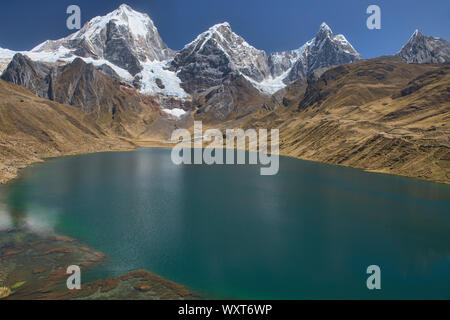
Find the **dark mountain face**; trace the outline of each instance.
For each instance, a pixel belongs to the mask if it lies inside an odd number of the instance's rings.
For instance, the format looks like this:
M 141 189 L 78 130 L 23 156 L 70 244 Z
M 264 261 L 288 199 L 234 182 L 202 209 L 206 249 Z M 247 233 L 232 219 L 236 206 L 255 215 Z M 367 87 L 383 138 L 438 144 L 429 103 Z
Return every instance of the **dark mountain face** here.
M 3 74 L 2 79 L 22 86 L 28 89 L 40 97 L 49 99 L 64 104 L 77 106 L 87 112 L 97 111 L 101 113 L 105 112 L 109 114 L 114 114 L 116 100 L 121 84 L 113 70 L 106 65 L 98 68 L 91 64 L 85 63 L 82 59 L 78 58 L 71 63 L 57 67 L 56 66 L 50 67 L 42 63 L 34 62 L 29 58 L 17 53 Z
M 206 88 L 219 85 L 222 83 L 223 79 L 233 71 L 230 65 L 230 61 L 226 55 L 225 52 L 218 48 L 214 40 L 208 40 L 199 51 L 194 48 L 190 48 L 180 51 L 175 57 L 171 64 L 172 70 L 179 70 L 178 75 L 182 82 L 182 87 L 188 92 L 192 92 Z
M 421 64 L 426 63 L 432 63 L 441 64 L 450 62 L 450 43 L 443 39 L 428 36 L 424 36 L 420 31 L 416 30 L 408 42 L 397 55 L 404 61 L 408 63 L 417 63 Z
M 298 105 L 300 110 L 315 108 L 325 111 L 343 107 L 356 106 L 360 106 L 366 103 L 386 97 L 397 97 L 406 85 L 412 91 L 421 87 L 415 83 L 408 83 L 411 79 L 415 79 L 426 72 L 438 70 L 440 66 L 417 65 L 409 65 L 399 60 L 392 57 L 383 57 L 379 58 L 359 61 L 354 63 L 331 68 L 313 78 L 313 77 L 308 78 L 308 85 L 305 93 Z
M 228 23 L 223 23 L 214 26 L 197 37 L 194 41 L 187 45 L 179 52 L 175 56 L 171 64 L 172 70 L 177 71 L 179 76 L 183 83 L 183 87 L 189 92 L 203 89 L 221 84 L 228 75 L 232 73 L 240 74 L 253 80 L 258 82 L 264 80 L 270 73 L 265 52 L 257 49 L 248 44 L 243 38 L 233 32 Z
M 260 95 L 272 95 L 297 79 L 305 79 L 315 70 L 334 65 L 352 62 L 360 58 L 359 55 L 342 35 L 333 36 L 331 29 L 324 23 L 315 37 L 299 49 L 273 54 L 268 57 L 264 51 L 256 49 L 233 31 L 227 22 L 215 25 L 204 32 L 178 52 L 171 51 L 160 37 L 157 29 L 148 15 L 136 11 L 126 5 L 121 5 L 117 10 L 100 17 L 96 17 L 87 22 L 80 30 L 62 39 L 46 41 L 23 55 L 32 58 L 21 67 L 17 59 L 12 62 L 17 65 L 10 67 L 4 79 L 23 85 L 44 98 L 54 95 L 55 81 L 60 81 L 61 65 L 69 65 L 79 58 L 94 65 L 93 72 L 99 71 L 115 79 L 135 87 L 142 94 L 152 96 L 162 96 L 179 99 L 181 104 L 202 95 L 211 88 L 223 86 L 229 87 L 230 79 L 239 79 L 248 82 L 248 86 L 237 86 L 234 91 L 241 90 L 245 87 L 252 87 Z M 5 60 L 11 59 L 14 53 L 10 51 L 0 51 Z M 27 70 L 27 74 L 20 75 L 20 68 Z M 1 69 L 7 64 L 2 60 L 0 65 Z M 92 94 L 87 86 L 88 96 Z M 71 79 L 63 78 L 71 83 Z
M 359 60 L 360 56 L 343 35 L 334 36 L 331 30 L 326 24 L 322 24 L 316 36 L 299 49 L 272 54 L 268 57 L 264 52 L 249 45 L 243 38 L 232 32 L 231 28 L 228 23 L 222 23 L 214 26 L 200 35 L 192 42 L 176 54 L 171 64 L 172 70 L 176 71 L 183 83 L 183 87 L 189 92 L 200 90 L 213 86 L 218 85 L 232 72 L 242 75 L 256 86 L 272 82 L 278 77 L 284 77 L 284 82 L 289 83 L 301 78 L 305 78 L 315 70 L 325 67 L 353 62 Z
M 26 54 L 16 54 L 3 74 L 2 79 L 26 87 L 41 97 L 80 107 L 88 112 L 99 110 L 112 114 L 117 110 L 115 92 L 120 91 L 121 84 L 148 96 L 157 96 L 159 101 L 172 101 L 165 106 L 169 109 L 178 108 L 188 111 L 198 106 L 198 115 L 213 115 L 218 119 L 225 120 L 248 109 L 264 107 L 270 107 L 270 96 L 279 96 L 288 85 L 300 80 L 310 83 L 313 78 L 318 79 L 322 73 L 329 69 L 361 60 L 361 56 L 343 35 L 334 35 L 328 24 L 322 23 L 315 37 L 298 49 L 275 53 L 268 56 L 264 51 L 256 49 L 233 31 L 228 23 L 217 24 L 204 32 L 178 52 L 171 51 L 161 39 L 151 19 L 146 15 L 133 10 L 129 6 L 123 5 L 116 10 L 102 17 L 95 17 L 85 24 L 81 30 L 63 39 L 45 42 Z M 417 31 L 398 54 L 396 59 L 400 58 L 409 63 L 448 63 L 450 59 L 449 43 L 445 40 L 426 36 Z
M 125 33 L 121 38 L 116 35 L 119 33 L 117 25 L 111 21 L 107 24 L 106 33 L 106 37 L 104 50 L 103 52 L 104 58 L 117 66 L 122 68 L 128 71 L 133 76 L 142 71 L 142 67 L 140 64 L 139 58 L 133 51 L 129 44 L 131 40 L 130 34 Z
M 198 119 L 209 122 L 221 122 L 227 120 L 231 120 L 239 118 L 249 114 L 254 111 L 262 109 L 270 109 L 275 107 L 273 99 L 267 95 L 263 94 L 257 89 L 243 76 L 233 72 L 228 75 L 220 84 L 209 88 L 200 93 L 194 94 L 194 102 L 197 109 L 195 116 Z
M 267 57 L 264 51 L 258 50 L 250 45 L 241 37 L 233 32 L 227 22 L 212 27 L 200 35 L 176 54 L 170 65 L 172 71 L 176 72 L 182 83 L 181 85 L 199 104 L 198 116 L 213 114 L 216 118 L 224 120 L 247 109 L 264 107 L 271 108 L 272 101 L 267 97 L 283 87 L 283 83 L 290 83 L 298 79 L 305 79 L 316 70 L 333 65 L 353 62 L 360 59 L 359 55 L 342 35 L 333 36 L 332 31 L 326 24 L 322 24 L 315 38 L 298 49 L 274 54 Z
M 350 63 L 361 60 L 361 56 L 359 54 L 346 39 L 343 35 L 338 35 L 334 36 L 330 28 L 324 23 L 323 23 L 314 39 L 313 39 L 300 48 L 298 54 L 299 57 L 292 67 L 284 82 L 289 83 L 298 79 L 302 79 L 306 78 L 318 69 Z
M 202 34 L 176 54 L 170 65 L 172 71 L 176 72 L 182 83 L 181 85 L 186 92 L 190 93 L 198 109 L 195 117 L 207 120 L 217 120 L 221 121 L 232 118 L 248 110 L 258 108 L 266 104 L 269 99 L 267 95 L 255 88 L 252 82 L 263 81 L 270 73 L 267 57 L 264 51 L 258 50 L 250 45 L 240 36 L 232 32 L 230 25 L 226 22 L 214 26 Z
M 102 72 L 91 64 L 87 64 L 81 59 L 77 58 L 72 63 L 58 68 L 54 73 L 52 91 L 52 100 L 65 104 L 77 106 L 88 112 L 96 110 L 110 114 L 115 114 L 116 108 L 112 102 L 117 94 L 113 91 L 118 89 L 120 85 L 118 81 Z
M 66 52 L 66 57 L 75 56 L 97 59 L 104 59 L 112 63 L 117 66 L 126 70 L 133 76 L 142 71 L 141 63 L 148 61 L 159 61 L 166 60 L 172 57 L 174 53 L 162 40 L 157 29 L 148 15 L 137 12 L 127 5 L 121 5 L 118 9 L 102 17 L 96 17 L 92 19 L 87 23 L 77 32 L 65 38 L 54 41 L 46 41 L 32 50 L 33 52 L 37 53 L 49 51 L 53 51 L 62 53 Z
M 34 62 L 29 58 L 19 53 L 17 53 L 1 76 L 3 80 L 17 84 L 30 90 L 40 97 L 49 98 L 50 94 L 49 89 L 51 85 L 51 76 L 52 68 L 44 64 Z

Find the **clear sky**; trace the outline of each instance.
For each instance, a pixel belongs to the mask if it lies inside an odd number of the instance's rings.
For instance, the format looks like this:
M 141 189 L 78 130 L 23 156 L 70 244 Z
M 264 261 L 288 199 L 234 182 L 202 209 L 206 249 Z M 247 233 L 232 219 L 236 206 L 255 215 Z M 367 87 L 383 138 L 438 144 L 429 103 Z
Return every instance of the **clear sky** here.
M 66 8 L 72 4 L 80 5 L 83 23 L 98 15 L 103 15 L 112 11 L 125 2 L 138 11 L 147 13 L 153 20 L 165 42 L 173 49 L 179 49 L 192 40 L 200 33 L 216 23 L 228 21 L 234 31 L 242 36 L 256 48 L 266 50 L 268 53 L 297 48 L 312 38 L 323 21 L 327 22 L 335 34 L 343 33 L 364 58 L 369 58 L 396 53 L 417 28 L 426 35 L 441 37 L 449 41 L 450 35 L 450 0 L 272 0 L 121 0 L 117 1 L 113 0 L 2 0 L 0 15 L 0 47 L 15 50 L 28 50 L 47 39 L 58 39 L 74 32 L 66 29 Z M 366 8 L 372 4 L 380 5 L 382 15 L 382 30 L 369 30 L 366 26 Z

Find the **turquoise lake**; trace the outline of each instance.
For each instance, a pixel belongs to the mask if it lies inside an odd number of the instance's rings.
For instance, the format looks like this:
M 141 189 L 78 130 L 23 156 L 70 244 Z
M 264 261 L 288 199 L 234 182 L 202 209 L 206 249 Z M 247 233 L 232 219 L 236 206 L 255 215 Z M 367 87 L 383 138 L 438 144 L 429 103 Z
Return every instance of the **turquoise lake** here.
M 260 176 L 259 166 L 247 165 L 172 165 L 169 149 L 141 149 L 135 152 L 102 153 L 54 159 L 25 169 L 19 179 L 0 188 L 1 202 L 9 209 L 10 220 L 18 221 L 39 232 L 54 232 L 76 238 L 93 248 L 103 252 L 109 257 L 94 269 L 81 273 L 83 282 L 125 273 L 137 269 L 146 269 L 186 286 L 208 298 L 269 299 L 450 299 L 450 187 L 401 177 L 364 172 L 360 170 L 280 157 L 279 173 L 274 176 Z M 377 264 L 381 269 L 381 290 L 368 290 L 366 268 Z

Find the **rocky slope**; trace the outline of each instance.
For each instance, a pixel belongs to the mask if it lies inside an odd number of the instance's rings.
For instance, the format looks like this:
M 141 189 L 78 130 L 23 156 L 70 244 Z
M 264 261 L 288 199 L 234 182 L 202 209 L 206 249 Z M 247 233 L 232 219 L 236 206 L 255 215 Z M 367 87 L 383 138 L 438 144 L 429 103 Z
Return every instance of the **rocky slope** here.
M 66 57 L 72 55 L 87 58 L 102 59 L 106 60 L 119 67 L 126 70 L 133 76 L 142 71 L 141 62 L 152 61 L 162 61 L 172 57 L 173 53 L 162 40 L 153 22 L 148 15 L 135 11 L 127 5 L 121 5 L 118 9 L 102 17 L 95 17 L 88 22 L 77 32 L 65 38 L 54 41 L 48 40 L 36 47 L 31 51 L 36 53 L 52 51 L 53 52 L 66 53 Z
M 35 62 L 45 63 L 54 67 L 68 64 L 79 58 L 100 68 L 114 70 L 115 75 L 123 81 L 133 85 L 144 94 L 174 96 L 181 98 L 188 98 L 188 96 L 180 86 L 180 81 L 174 73 L 168 70 L 167 63 L 174 55 L 174 51 L 168 48 L 161 38 L 152 20 L 145 14 L 135 11 L 127 5 L 121 5 L 118 9 L 102 17 L 95 17 L 85 24 L 82 29 L 62 39 L 45 41 L 30 51 L 20 52 Z M 0 67 L 4 68 L 5 63 L 11 60 L 16 52 L 4 49 L 0 51 Z
M 382 58 L 362 61 L 330 69 L 315 81 L 310 81 L 305 90 L 304 83 L 300 80 L 288 86 L 286 97 L 290 98 L 287 103 L 270 112 L 259 112 L 238 125 L 247 128 L 280 128 L 280 152 L 285 155 L 311 160 L 359 168 L 366 170 L 399 175 L 450 184 L 450 129 L 449 125 L 450 113 L 450 95 L 448 87 L 450 80 L 450 70 L 448 66 L 425 65 L 409 65 L 391 58 Z M 297 94 L 298 90 L 305 91 L 305 94 Z
M 1 79 L 21 86 L 30 90 L 40 97 L 47 98 L 51 95 L 50 89 L 51 85 L 51 79 L 52 67 L 47 64 L 34 62 L 29 58 L 19 53 L 14 55 L 14 57 L 8 65 L 7 69 L 1 74 Z
M 416 30 L 407 43 L 397 55 L 404 61 L 408 63 L 430 63 L 441 64 L 450 62 L 450 43 L 443 39 L 428 36 L 424 36 L 420 31 Z
M 0 257 L 2 262 L 0 266 L 0 288 L 8 288 L 6 295 L 0 297 L 9 300 L 117 300 L 191 300 L 200 299 L 201 297 L 184 286 L 177 284 L 145 270 L 136 270 L 129 273 L 92 282 L 83 282 L 80 290 L 67 290 L 67 266 L 74 265 L 80 266 L 83 271 L 92 269 L 106 258 L 105 254 L 90 248 L 74 239 L 55 235 L 49 235 L 33 230 L 24 218 L 22 213 L 8 208 L 0 212 L 7 221 L 12 220 L 11 226 L 4 229 L 0 233 Z M 1 226 L 5 228 L 5 223 Z
M 77 108 L 63 105 L 45 99 L 39 98 L 29 91 L 19 86 L 0 80 L 0 182 L 4 182 L 16 176 L 17 169 L 45 158 L 76 153 L 83 153 L 133 148 L 135 144 L 108 134 L 101 124 Z
M 147 141 L 166 140 L 172 131 L 179 126 L 190 126 L 193 120 L 189 117 L 182 121 L 176 121 L 176 117 L 162 111 L 160 103 L 157 99 L 139 94 L 134 88 L 124 85 L 97 70 L 91 65 L 85 63 L 81 60 L 76 60 L 71 64 L 63 66 L 57 75 L 57 79 L 67 77 L 68 80 L 57 81 L 49 90 L 55 100 L 73 105 L 64 104 L 38 97 L 32 92 L 20 86 L 0 80 L 0 184 L 15 177 L 18 169 L 46 158 L 74 154 L 104 151 L 133 149 L 142 140 Z
M 160 38 L 150 18 L 133 10 L 127 6 L 122 6 L 110 14 L 92 19 L 79 31 L 64 39 L 46 42 L 29 52 L 12 56 L 14 52 L 4 49 L 0 50 L 0 59 L 13 59 L 2 75 L 3 79 L 27 88 L 40 97 L 75 107 L 79 121 L 88 121 L 102 134 L 116 139 L 123 138 L 135 141 L 167 139 L 173 128 L 190 127 L 194 119 L 219 127 L 253 126 L 278 127 L 282 130 L 282 151 L 286 154 L 308 159 L 353 166 L 376 171 L 390 170 L 394 173 L 419 177 L 437 181 L 446 181 L 445 165 L 446 128 L 444 120 L 448 121 L 445 100 L 448 89 L 445 85 L 447 69 L 433 65 L 419 65 L 415 63 L 436 63 L 446 62 L 448 43 L 416 32 L 396 58 L 359 61 L 361 57 L 343 35 L 335 35 L 324 22 L 315 37 L 298 49 L 269 55 L 255 48 L 234 32 L 227 22 L 213 26 L 176 53 L 167 48 Z M 395 156 L 397 144 L 407 145 L 404 157 L 411 166 L 400 166 L 402 159 Z M 45 124 L 32 122 L 22 125 L 32 130 L 45 130 Z M 434 144 L 432 155 L 428 159 L 419 151 L 429 147 L 424 141 Z M 440 78 L 427 73 L 437 69 L 445 75 Z M 362 146 L 374 140 L 380 148 Z M 419 165 L 432 168 L 425 174 Z M 398 125 L 402 120 L 409 129 L 403 129 Z M 428 122 L 416 119 L 416 115 L 423 116 Z M 367 151 L 362 158 L 361 154 L 360 147 Z M 17 120 L 9 117 L 6 124 Z M 411 105 L 402 105 L 411 98 Z M 428 117 L 433 110 L 439 114 Z M 400 62 L 401 58 L 414 64 Z M 8 142 L 8 135 L 1 141 Z M 393 116 L 401 114 L 402 119 Z
M 122 81 L 113 70 L 106 65 L 96 67 L 92 64 L 88 64 L 80 58 L 76 58 L 73 62 L 61 66 L 57 66 L 40 62 L 35 62 L 19 53 L 16 54 L 1 78 L 6 81 L 14 83 L 30 90 L 38 96 L 44 98 L 64 104 L 76 107 L 83 111 L 86 115 L 99 121 L 113 134 L 119 134 L 125 137 L 139 137 L 142 132 L 146 131 L 148 126 L 159 118 L 172 118 L 170 112 L 173 107 L 188 109 L 192 106 L 188 103 L 181 104 L 173 104 L 170 100 L 159 97 L 152 98 L 141 94 L 132 86 Z M 171 109 L 164 108 L 169 105 Z
M 64 103 L 81 102 L 77 99 L 57 99 L 63 97 L 52 91 L 56 84 L 63 88 L 74 84 L 78 79 L 70 79 L 66 76 L 60 76 L 64 66 L 82 61 L 94 65 L 93 73 L 101 72 L 138 89 L 141 94 L 159 96 L 167 113 L 179 117 L 186 114 L 192 109 L 192 100 L 201 101 L 201 107 L 205 101 L 210 101 L 204 110 L 212 110 L 211 116 L 218 115 L 217 122 L 229 118 L 231 114 L 267 105 L 268 97 L 298 78 L 305 78 L 317 69 L 343 63 L 348 63 L 359 59 L 359 55 L 342 35 L 334 36 L 327 24 L 322 24 L 316 36 L 299 49 L 275 54 L 268 57 L 264 51 L 256 49 L 233 31 L 228 23 L 217 24 L 201 34 L 177 53 L 167 47 L 161 38 L 153 22 L 148 15 L 137 12 L 127 5 L 121 5 L 118 9 L 102 17 L 95 17 L 85 24 L 82 29 L 62 39 L 46 41 L 28 52 L 23 52 L 14 59 L 14 52 L 2 49 L 0 53 L 2 69 L 8 59 L 12 62 L 4 72 L 3 79 L 24 86 L 42 97 L 46 97 Z M 77 93 L 83 97 L 81 105 L 86 106 L 85 102 L 95 93 L 87 86 L 79 87 Z M 231 97 L 254 95 L 248 99 L 235 99 Z M 164 104 L 167 100 L 178 101 L 178 106 L 172 103 Z M 216 98 L 210 99 L 214 92 L 221 93 Z M 58 84 L 63 79 L 69 84 Z M 241 92 L 251 87 L 258 89 Z M 87 109 L 92 110 L 92 100 Z M 243 100 L 252 103 L 242 105 Z M 226 101 L 217 101 L 226 96 Z
M 334 35 L 331 29 L 326 23 L 322 23 L 315 37 L 296 50 L 277 53 L 272 54 L 269 58 L 269 62 L 272 73 L 272 77 L 276 77 L 283 76 L 283 83 L 290 83 L 298 79 L 305 79 L 316 70 L 321 68 L 350 63 L 360 60 L 361 56 L 353 47 L 342 34 Z
M 178 52 L 170 63 L 171 68 L 181 80 L 183 89 L 192 96 L 194 101 L 198 101 L 199 113 L 210 112 L 220 121 L 242 115 L 248 110 L 261 108 L 273 108 L 272 100 L 266 97 L 285 87 L 285 85 L 298 79 L 304 79 L 320 68 L 356 61 L 360 59 L 359 55 L 345 38 L 341 35 L 333 36 L 331 29 L 323 22 L 316 36 L 298 50 L 290 51 L 274 54 L 269 57 L 264 52 L 253 47 L 241 37 L 232 31 L 231 26 L 225 22 L 214 26 L 204 32 Z M 247 96 L 247 99 L 236 99 L 236 96 Z M 239 84 L 235 82 L 239 78 Z
M 183 82 L 183 87 L 189 92 L 218 85 L 232 72 L 240 73 L 258 82 L 261 81 L 269 75 L 269 71 L 267 63 L 267 57 L 264 51 L 258 50 L 250 45 L 241 37 L 233 32 L 228 23 L 221 23 L 214 26 L 205 32 L 201 34 L 192 42 L 187 45 L 179 52 L 175 56 L 171 64 L 172 68 L 177 71 L 178 75 Z
M 275 106 L 274 99 L 262 93 L 257 89 L 243 76 L 237 73 L 231 73 L 223 79 L 219 85 L 208 88 L 198 94 L 194 94 L 193 102 L 196 107 L 196 111 L 194 114 L 195 120 L 201 120 L 210 124 L 219 124 L 225 121 L 241 118 L 251 115 L 254 111 L 273 109 Z
M 317 69 L 353 62 L 361 59 L 361 57 L 343 35 L 334 36 L 330 28 L 324 22 L 320 27 L 316 36 L 299 49 L 271 54 L 268 58 L 264 51 L 257 49 L 250 45 L 241 37 L 233 32 L 229 24 L 225 22 L 214 26 L 200 35 L 176 54 L 171 64 L 172 69 L 177 72 L 182 81 L 182 86 L 190 93 L 218 85 L 231 73 L 242 74 L 254 87 L 267 94 L 272 94 L 281 89 L 287 84 L 301 78 L 305 78 Z

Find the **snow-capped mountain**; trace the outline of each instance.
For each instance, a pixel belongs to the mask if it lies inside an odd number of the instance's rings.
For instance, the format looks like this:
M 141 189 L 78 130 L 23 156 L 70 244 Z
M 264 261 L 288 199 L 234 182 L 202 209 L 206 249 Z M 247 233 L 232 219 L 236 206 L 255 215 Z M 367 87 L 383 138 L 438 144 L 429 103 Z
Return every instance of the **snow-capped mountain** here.
M 132 83 L 139 88 L 141 93 L 148 94 L 160 94 L 184 98 L 188 97 L 187 93 L 180 87 L 180 80 L 175 73 L 168 70 L 167 63 L 173 57 L 174 53 L 162 40 L 153 22 L 147 14 L 139 13 L 123 3 L 119 8 L 104 16 L 91 19 L 78 31 L 64 38 L 57 40 L 48 40 L 37 46 L 30 51 L 19 52 L 34 61 L 52 64 L 57 66 L 71 63 L 77 58 L 83 59 L 86 63 L 90 63 L 101 69 L 113 70 L 116 76 L 127 82 Z M 5 68 L 16 52 L 3 49 L 0 53 L 0 71 Z
M 118 9 L 102 17 L 95 17 L 88 22 L 77 32 L 65 38 L 56 41 L 48 40 L 31 50 L 36 53 L 49 51 L 61 54 L 64 57 L 75 55 L 80 57 L 98 59 L 104 59 L 123 69 L 127 70 L 133 76 L 142 71 L 141 63 L 166 60 L 172 57 L 173 53 L 162 40 L 153 22 L 148 15 L 135 11 L 127 5 L 121 5 Z
M 127 5 L 123 5 L 105 16 L 92 18 L 78 31 L 60 40 L 48 40 L 29 51 L 20 53 L 34 61 L 59 66 L 72 63 L 76 58 L 80 58 L 102 70 L 108 70 L 109 74 L 133 85 L 145 94 L 160 94 L 182 98 L 188 98 L 190 93 L 221 85 L 229 75 L 239 75 L 264 94 L 272 94 L 299 78 L 305 78 L 316 69 L 356 61 L 361 57 L 343 35 L 334 36 L 330 28 L 324 22 L 315 37 L 298 49 L 272 54 L 268 57 L 265 52 L 252 46 L 240 36 L 233 32 L 228 22 L 215 25 L 199 35 L 179 52 L 174 52 L 163 42 L 153 22 L 147 14 L 139 13 Z M 16 52 L 0 49 L 0 71 L 5 68 Z
M 406 45 L 401 50 L 397 55 L 403 60 L 408 63 L 446 63 L 450 62 L 450 44 L 446 40 L 429 36 L 425 36 L 417 29 L 410 38 Z
M 0 75 L 8 65 L 12 58 L 16 52 L 12 51 L 12 50 L 0 48 Z
M 281 52 L 277 52 L 273 53 L 269 56 L 269 64 L 272 76 L 277 77 L 287 73 L 286 72 L 290 70 L 297 60 L 301 58 L 303 51 L 303 47 L 295 50 L 290 50 Z
M 270 73 L 267 61 L 267 56 L 265 52 L 257 49 L 250 45 L 241 37 L 232 31 L 229 23 L 225 22 L 213 26 L 206 31 L 200 34 L 195 40 L 188 44 L 179 52 L 175 56 L 171 64 L 173 69 L 176 70 L 178 75 L 190 90 L 194 90 L 198 88 L 208 87 L 220 84 L 226 76 L 232 72 L 236 72 L 252 79 L 257 82 L 263 81 Z
M 305 78 L 316 70 L 321 68 L 350 63 L 361 59 L 360 55 L 342 34 L 334 35 L 330 27 L 324 21 L 321 25 L 315 37 L 296 50 L 272 54 L 269 58 L 269 61 L 274 78 L 283 74 L 286 74 L 282 81 L 287 84 L 300 78 Z
M 102 17 L 95 17 L 88 22 L 77 32 L 65 38 L 54 41 L 47 41 L 34 48 L 29 55 L 32 59 L 37 60 L 48 52 L 58 56 L 59 60 L 71 61 L 76 57 L 82 57 L 86 62 L 98 65 L 105 64 L 110 67 L 124 80 L 134 83 L 145 94 L 155 94 L 160 93 L 184 98 L 188 96 L 179 85 L 180 81 L 173 72 L 169 71 L 166 66 L 169 59 L 173 57 L 174 53 L 162 40 L 155 25 L 148 15 L 133 10 L 130 6 L 123 4 L 116 10 Z
M 236 72 L 242 75 L 257 88 L 264 92 L 271 94 L 283 88 L 287 84 L 300 78 L 305 78 L 316 69 L 357 61 L 362 58 L 342 34 L 334 36 L 330 28 L 323 22 L 316 36 L 298 49 L 271 54 L 268 58 L 264 51 L 257 49 L 250 45 L 241 37 L 232 31 L 229 23 L 225 22 L 212 27 L 198 36 L 195 40 L 188 44 L 179 52 L 175 56 L 171 64 L 174 69 L 182 80 L 187 90 L 191 90 L 218 85 L 230 72 Z

